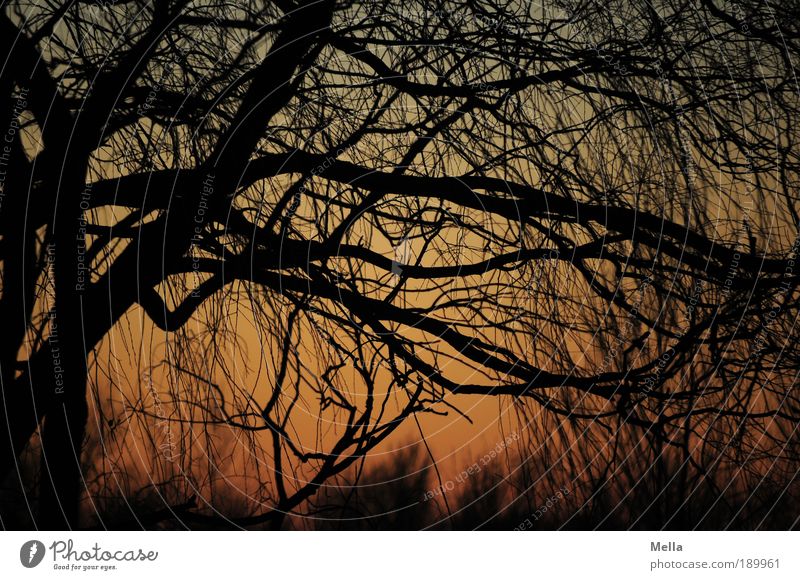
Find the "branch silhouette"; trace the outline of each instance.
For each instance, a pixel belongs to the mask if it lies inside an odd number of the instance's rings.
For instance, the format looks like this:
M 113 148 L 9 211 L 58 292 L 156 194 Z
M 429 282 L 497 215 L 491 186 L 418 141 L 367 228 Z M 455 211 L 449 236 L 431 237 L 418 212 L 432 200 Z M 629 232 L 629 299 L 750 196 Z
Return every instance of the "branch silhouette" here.
M 794 344 L 798 311 L 798 160 L 797 20 L 791 9 L 745 0 L 733 14 L 714 3 L 562 2 L 546 7 L 483 0 L 426 4 L 321 0 L 266 2 L 61 2 L 6 3 L 0 24 L 7 63 L 0 74 L 5 131 L 0 219 L 2 273 L 0 365 L 3 386 L 0 473 L 11 478 L 36 432 L 41 434 L 37 526 L 54 529 L 80 526 L 79 498 L 89 490 L 84 449 L 89 436 L 105 437 L 108 458 L 121 420 L 158 421 L 181 434 L 167 446 L 183 465 L 214 460 L 211 445 L 201 461 L 186 446 L 191 435 L 224 428 L 247 441 L 261 495 L 248 515 L 221 514 L 193 488 L 164 504 L 181 506 L 180 520 L 196 525 L 279 526 L 419 413 L 450 413 L 468 396 L 498 397 L 520 407 L 527 426 L 542 412 L 555 421 L 612 425 L 676 450 L 697 475 L 721 461 L 753 461 L 753 474 L 772 462 L 796 466 L 800 402 L 793 384 L 800 365 Z M 168 385 L 170 417 L 139 384 L 126 392 L 117 366 L 155 370 Z M 99 406 L 101 386 L 116 400 Z

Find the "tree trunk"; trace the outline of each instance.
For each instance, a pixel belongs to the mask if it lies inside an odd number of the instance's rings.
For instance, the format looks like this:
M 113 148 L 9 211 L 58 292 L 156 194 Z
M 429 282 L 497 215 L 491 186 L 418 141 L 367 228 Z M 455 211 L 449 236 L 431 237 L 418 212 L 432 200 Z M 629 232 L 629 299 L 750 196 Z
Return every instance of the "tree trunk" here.
M 42 429 L 42 449 L 39 496 L 39 514 L 36 525 L 41 529 L 52 530 L 75 529 L 79 526 L 79 501 L 83 486 L 81 463 L 81 451 L 86 428 L 88 409 L 85 396 L 85 384 L 82 390 L 78 384 L 70 385 L 70 390 L 76 394 L 48 411 Z

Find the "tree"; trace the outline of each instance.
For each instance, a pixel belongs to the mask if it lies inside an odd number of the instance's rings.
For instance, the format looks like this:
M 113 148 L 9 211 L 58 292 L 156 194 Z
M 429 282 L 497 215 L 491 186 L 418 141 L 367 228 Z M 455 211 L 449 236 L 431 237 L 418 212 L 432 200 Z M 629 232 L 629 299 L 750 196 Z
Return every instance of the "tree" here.
M 92 402 L 102 373 L 114 390 L 114 346 L 127 331 L 135 363 L 154 371 L 153 352 L 162 352 L 173 400 L 185 405 L 177 424 L 235 427 L 270 464 L 261 508 L 237 525 L 278 524 L 331 478 L 347 470 L 418 413 L 455 411 L 467 395 L 504 397 L 530 422 L 543 411 L 560 424 L 589 423 L 644 436 L 653 448 L 678 448 L 697 474 L 710 462 L 746 460 L 755 474 L 795 469 L 799 400 L 793 383 L 800 361 L 794 348 L 798 287 L 797 14 L 789 7 L 744 0 L 739 4 L 573 0 L 544 5 L 486 0 L 421 3 L 280 0 L 271 2 L 198 0 L 5 3 L 1 22 L 5 58 L 0 93 L 9 123 L 3 146 L 1 364 L 3 395 L 2 473 L 10 474 L 35 432 L 41 433 L 40 527 L 77 526 L 81 448 L 90 422 L 102 432 L 125 415 L 110 416 Z M 154 325 L 164 347 L 142 347 Z M 126 409 L 153 415 L 146 396 Z M 196 521 L 217 521 L 210 514 L 185 514 Z

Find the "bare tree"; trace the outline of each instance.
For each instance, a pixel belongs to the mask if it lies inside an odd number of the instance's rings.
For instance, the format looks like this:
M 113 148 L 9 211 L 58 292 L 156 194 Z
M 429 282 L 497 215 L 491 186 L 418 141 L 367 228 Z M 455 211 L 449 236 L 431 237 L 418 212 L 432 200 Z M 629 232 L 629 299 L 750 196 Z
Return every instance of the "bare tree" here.
M 800 403 L 794 384 L 800 361 L 795 347 L 798 286 L 798 14 L 791 7 L 766 2 L 561 0 L 553 3 L 475 1 L 407 2 L 198 0 L 14 1 L 2 7 L 2 97 L 6 120 L 0 213 L 2 273 L 2 474 L 16 473 L 17 458 L 40 432 L 39 527 L 76 526 L 79 495 L 91 485 L 79 465 L 88 424 L 109 452 L 113 430 L 134 414 L 155 430 L 160 420 L 176 428 L 165 449 L 178 465 L 199 460 L 191 449 L 206 438 L 207 461 L 214 461 L 214 426 L 245 442 L 260 495 L 252 497 L 252 514 L 228 520 L 237 525 L 276 525 L 419 413 L 453 413 L 467 396 L 501 396 L 518 409 L 521 423 L 580 432 L 584 422 L 609 432 L 624 430 L 653 449 L 676 448 L 695 476 L 719 461 L 744 465 L 760 478 L 796 472 Z M 222 516 L 210 504 L 189 510 L 190 489 L 180 502 L 185 521 L 216 526 Z M 140 372 L 167 382 L 170 398 L 162 403 Z

